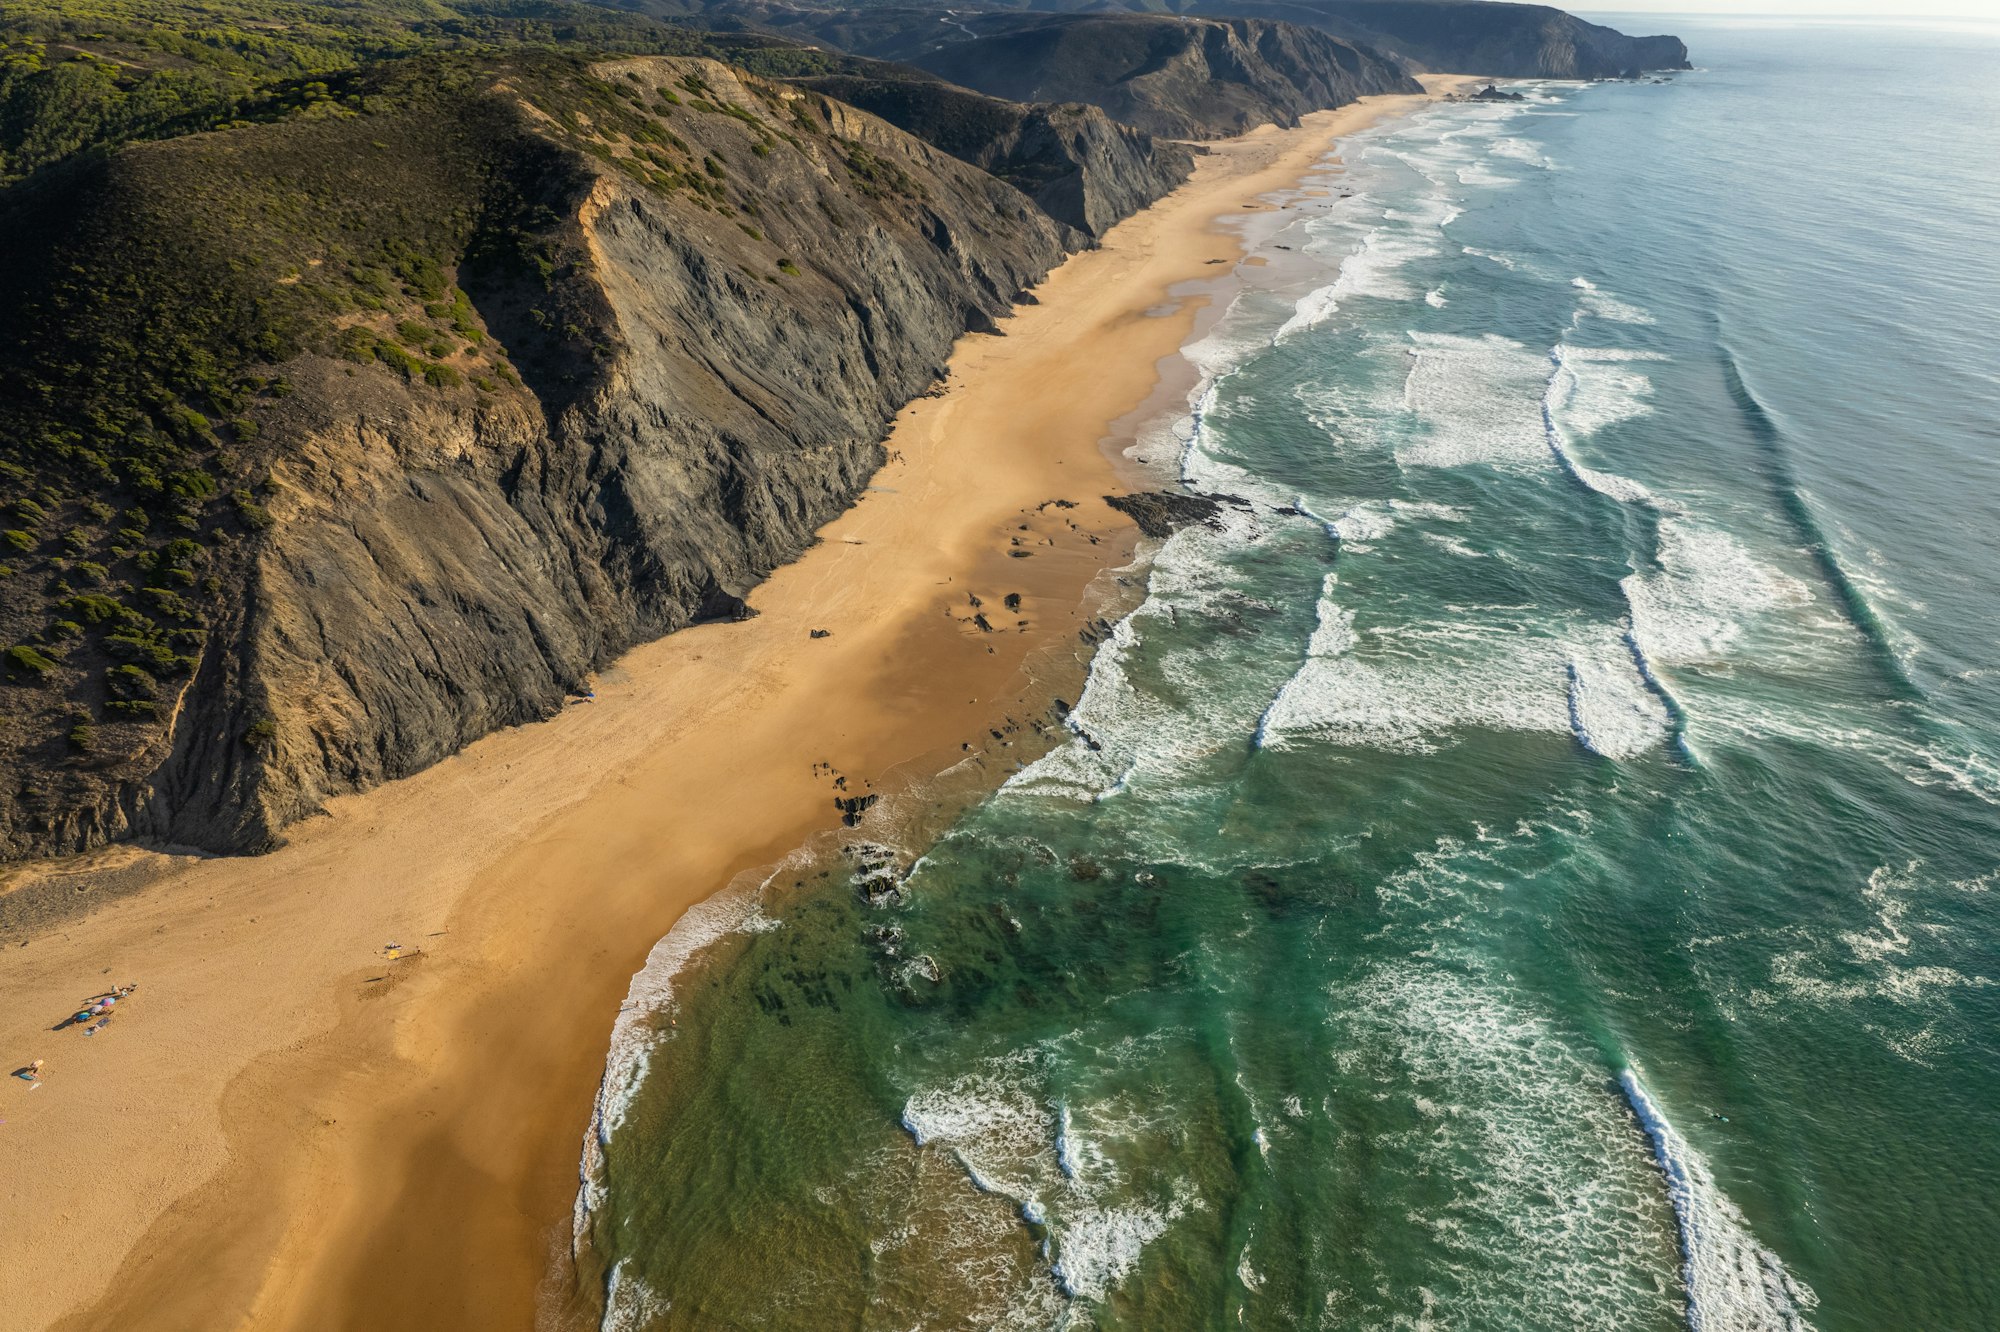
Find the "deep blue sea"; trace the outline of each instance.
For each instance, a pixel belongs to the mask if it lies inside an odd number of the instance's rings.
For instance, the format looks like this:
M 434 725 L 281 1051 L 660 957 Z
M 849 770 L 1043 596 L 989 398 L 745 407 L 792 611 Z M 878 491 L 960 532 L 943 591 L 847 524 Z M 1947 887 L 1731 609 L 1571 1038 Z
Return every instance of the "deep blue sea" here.
M 778 876 L 756 901 L 717 906 L 667 942 L 623 1026 L 578 1225 L 613 1328 L 1640 1329 L 1982 1332 L 2000 1326 L 2000 135 L 2000 29 L 1618 19 L 1626 30 L 1682 33 L 1699 69 L 1647 83 L 1519 85 L 1524 103 L 1438 106 L 1345 143 L 1345 166 L 1261 221 L 1233 303 L 1187 351 L 1200 384 L 1133 449 L 1225 501 L 1218 525 L 1182 530 L 1153 553 L 1144 601 L 1102 645 L 1062 743 L 933 840 Z M 908 872 L 875 904 L 854 881 Z

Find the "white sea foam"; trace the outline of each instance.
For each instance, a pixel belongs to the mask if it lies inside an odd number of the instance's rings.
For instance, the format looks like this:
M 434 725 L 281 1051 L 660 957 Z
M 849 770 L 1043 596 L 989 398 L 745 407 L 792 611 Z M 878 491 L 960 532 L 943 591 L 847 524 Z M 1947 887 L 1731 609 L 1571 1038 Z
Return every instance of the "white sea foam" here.
M 1804 1332 L 1809 1326 L 1803 1314 L 1818 1303 L 1810 1290 L 1791 1276 L 1779 1258 L 1755 1239 L 1744 1216 L 1720 1189 L 1709 1166 L 1668 1121 L 1633 1069 L 1627 1068 L 1619 1081 L 1655 1153 L 1679 1227 L 1689 1332 Z
M 1572 285 L 1580 292 L 1578 318 L 1592 317 L 1609 322 L 1642 325 L 1656 324 L 1657 320 L 1647 311 L 1617 298 L 1587 279 L 1579 276 L 1571 279 Z
M 1631 611 L 1634 636 L 1648 660 L 1667 665 L 1725 661 L 1749 622 L 1780 608 L 1803 606 L 1814 598 L 1806 584 L 1759 561 L 1737 537 L 1671 511 L 1661 515 L 1658 525 L 1657 571 L 1630 575 L 1620 583 Z
M 1069 1104 L 1065 1101 L 1059 1105 L 1059 1121 L 1056 1148 L 1059 1167 L 1066 1178 L 1073 1181 L 1077 1179 L 1081 1169 L 1076 1146 L 1075 1132 Z
M 1075 1299 L 1102 1300 L 1133 1270 L 1146 1246 L 1159 1237 L 1184 1210 L 1177 1201 L 1158 1207 L 1136 1205 L 1119 1207 L 1078 1209 L 1066 1218 L 1051 1269 L 1064 1291 Z
M 1295 334 L 1328 321 L 1341 307 L 1342 302 L 1353 299 L 1410 300 L 1418 294 L 1400 274 L 1409 264 L 1439 252 L 1435 240 L 1409 230 L 1378 227 L 1367 232 L 1356 247 L 1342 259 L 1334 282 L 1311 292 L 1297 302 L 1293 315 L 1275 333 L 1272 340 L 1281 343 Z M 1433 218 L 1423 218 L 1419 225 L 1434 231 L 1437 224 Z
M 1621 421 L 1641 417 L 1652 412 L 1653 381 L 1639 365 L 1668 359 L 1657 353 L 1558 344 L 1554 354 L 1570 378 L 1570 389 L 1563 407 L 1563 424 L 1578 437 L 1587 437 Z
M 1572 660 L 1569 664 L 1569 710 L 1572 729 L 1580 745 L 1606 758 L 1630 758 L 1659 745 L 1670 721 L 1662 700 L 1649 690 L 1631 688 L 1632 667 L 1630 662 L 1611 664 L 1604 660 Z
M 1777 954 L 1772 960 L 1772 981 L 1790 998 L 1828 1006 L 1874 1000 L 1944 1013 L 1938 1002 L 1950 991 L 1990 988 L 1996 981 L 1983 974 L 1968 974 L 1937 960 L 1915 960 L 1910 956 L 1921 935 L 1933 935 L 1936 927 L 1929 919 L 1912 926 L 1910 914 L 1923 900 L 1953 893 L 1986 891 L 1980 880 L 1942 885 L 1925 874 L 1919 861 L 1900 866 L 1879 866 L 1869 874 L 1860 895 L 1875 917 L 1869 929 L 1841 931 L 1835 939 L 1848 955 L 1840 958 L 1828 941 L 1808 933 L 1806 946 Z M 1929 1044 L 1940 1044 L 1944 1038 L 1933 1031 Z
M 1379 1100 L 1410 1108 L 1408 1127 L 1378 1132 L 1368 1146 L 1373 1168 L 1423 1180 L 1427 1206 L 1384 1224 L 1383 1238 L 1366 1240 L 1356 1258 L 1374 1267 L 1377 1292 L 1403 1305 L 1427 1293 L 1405 1289 L 1404 1256 L 1416 1244 L 1448 1285 L 1427 1325 L 1398 1320 L 1393 1326 L 1569 1328 L 1608 1332 L 1659 1325 L 1672 1314 L 1673 1254 L 1671 1219 L 1604 1073 L 1553 1020 L 1498 977 L 1422 954 L 1381 967 L 1356 986 L 1333 989 L 1328 1010 L 1346 1083 L 1377 1088 Z M 1495 895 L 1481 853 L 1461 853 L 1411 871 L 1454 900 L 1478 901 Z M 1391 1326 L 1382 1318 L 1342 1323 Z
M 1638 372 L 1601 373 L 1598 367 L 1604 363 L 1620 364 L 1625 357 L 1572 348 L 1559 343 L 1550 353 L 1551 368 L 1543 388 L 1542 417 L 1547 444 L 1559 463 L 1583 486 L 1620 502 L 1658 507 L 1657 498 L 1642 484 L 1619 475 L 1588 467 L 1577 459 L 1570 437 L 1572 427 L 1585 436 L 1614 422 L 1647 413 L 1652 381 Z
M 1490 334 L 1477 337 L 1412 332 L 1411 365 L 1404 384 L 1404 404 L 1424 428 L 1415 439 L 1397 448 L 1397 463 L 1406 466 L 1446 467 L 1479 464 L 1539 466 L 1549 461 L 1542 409 L 1548 364 L 1546 356 L 1512 340 Z
M 615 1263 L 607 1276 L 605 1306 L 599 1322 L 600 1332 L 642 1332 L 671 1310 L 671 1303 L 663 1299 L 640 1279 L 625 1273 L 626 1260 L 622 1259 Z
M 1166 803 L 1188 792 L 1204 764 L 1221 748 L 1239 747 L 1255 722 L 1255 702 L 1209 687 L 1216 672 L 1226 670 L 1232 643 L 1227 635 L 1175 635 L 1183 615 L 1233 622 L 1271 608 L 1251 596 L 1229 559 L 1263 533 L 1263 518 L 1238 507 L 1225 504 L 1219 528 L 1198 525 L 1178 531 L 1159 549 L 1150 572 L 1147 601 L 1117 625 L 1094 659 L 1081 696 L 1065 721 L 1075 738 L 1010 777 L 1002 790 L 1094 801 L 1114 797 L 1140 782 Z M 1248 491 L 1267 504 L 1283 504 L 1292 497 L 1198 450 L 1191 451 L 1191 468 L 1206 488 Z
M 1133 1138 L 1160 1131 L 1152 1116 L 1123 1105 L 1118 1096 L 1077 1104 L 1065 1097 L 1052 1108 L 1035 1090 L 1043 1062 L 1056 1051 L 1031 1049 L 986 1061 L 975 1071 L 910 1096 L 901 1119 L 916 1145 L 947 1151 L 975 1189 L 1012 1200 L 1023 1219 L 1048 1229 L 1047 1273 L 1067 1297 L 1092 1301 L 1105 1299 L 1134 1270 L 1146 1247 L 1188 1209 L 1190 1196 L 1170 1190 L 1137 1196 L 1093 1140 L 1110 1137 Z
M 1508 136 L 1497 138 L 1494 142 L 1491 150 L 1496 156 L 1520 162 L 1547 170 L 1555 170 L 1555 163 L 1534 144 L 1521 138 Z
M 1334 744 L 1426 753 L 1473 729 L 1566 733 L 1606 757 L 1630 758 L 1665 741 L 1670 720 L 1666 706 L 1636 669 L 1621 626 L 1500 609 L 1460 608 L 1455 618 L 1356 628 L 1355 613 L 1334 603 L 1335 581 L 1327 578 L 1307 659 L 1278 692 L 1257 726 L 1258 747 L 1284 747 L 1308 738 Z
M 1333 605 L 1328 595 L 1321 598 L 1321 614 L 1309 642 L 1308 651 L 1311 656 L 1328 658 L 1342 655 L 1354 646 L 1356 638 L 1353 628 L 1354 613 Z M 1334 575 L 1327 575 L 1330 583 Z
M 1517 271 L 1522 265 L 1517 257 L 1499 252 L 1491 251 L 1465 245 L 1462 249 L 1463 254 L 1475 257 L 1485 259 L 1511 271 Z
M 1331 284 L 1314 290 L 1298 300 L 1294 313 L 1273 335 L 1273 342 L 1281 342 L 1298 332 L 1314 327 L 1324 322 L 1337 312 L 1343 292 L 1341 283 L 1337 280 Z

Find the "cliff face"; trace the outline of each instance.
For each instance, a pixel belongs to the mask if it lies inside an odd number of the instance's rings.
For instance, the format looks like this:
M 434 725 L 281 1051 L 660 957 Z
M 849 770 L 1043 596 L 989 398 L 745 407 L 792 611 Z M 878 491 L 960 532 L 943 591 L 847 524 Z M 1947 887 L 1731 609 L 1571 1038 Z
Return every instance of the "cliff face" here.
M 969 25 L 982 35 L 909 58 L 942 77 L 997 96 L 1026 101 L 1086 101 L 1101 107 L 1116 119 L 1161 136 L 1198 139 L 1234 136 L 1266 123 L 1294 126 L 1305 113 L 1343 105 L 1370 94 L 1421 91 L 1400 68 L 1373 53 L 1307 28 L 1252 19 L 1185 19 L 1143 16 L 1091 15 L 1025 19 L 983 17 Z
M 1487 0 L 1034 0 L 1022 5 L 955 6 L 895 4 L 831 7 L 775 3 L 771 0 L 633 0 L 645 9 L 692 14 L 703 22 L 752 25 L 817 40 L 845 51 L 915 64 L 984 91 L 1019 98 L 1038 59 L 1057 59 L 1067 90 L 1041 96 L 1094 101 L 1119 116 L 1112 102 L 1078 92 L 1080 78 L 1107 91 L 1137 69 L 1054 55 L 1058 43 L 1048 30 L 1035 45 L 1023 36 L 1047 25 L 1049 13 L 1100 20 L 1135 11 L 1151 23 L 1171 22 L 1162 13 L 1289 24 L 1333 35 L 1356 48 L 1361 59 L 1384 55 L 1412 69 L 1526 78 L 1606 78 L 1646 70 L 1687 68 L 1687 50 L 1677 37 L 1631 37 L 1552 7 Z M 1001 57 L 1002 71 L 982 76 L 966 42 L 1011 34 Z M 1304 61 L 1267 55 L 1266 63 L 1294 78 L 1311 72 L 1318 60 L 1311 52 L 1295 52 Z M 1118 51 L 1128 42 L 1100 27 L 1085 29 L 1092 42 L 1107 42 Z
M 1180 184 L 1192 170 L 1192 155 L 1176 144 L 1156 142 L 1144 132 L 1111 120 L 1102 110 L 1085 104 L 1025 105 L 986 96 L 936 80 L 842 75 L 800 81 L 800 85 L 867 111 L 1019 188 L 1050 216 L 1094 238 Z
M 1401 55 L 1421 69 L 1502 77 L 1583 79 L 1620 77 L 1647 70 L 1688 68 L 1687 47 L 1676 37 L 1632 37 L 1548 6 L 1480 0 L 1281 0 L 1280 4 L 1202 2 L 1194 7 L 1203 12 L 1262 13 L 1317 27 Z
M 1033 13 L 882 7 L 823 9 L 773 4 L 765 0 L 726 0 L 703 11 L 703 21 L 749 23 L 879 60 L 903 62 L 965 87 L 1016 102 L 1086 103 L 1097 106 L 1115 119 L 1161 137 L 1203 139 L 1234 136 L 1266 123 L 1293 125 L 1307 112 L 1338 107 L 1370 94 L 1421 91 L 1400 64 L 1367 48 L 1307 27 L 1255 18 L 1200 18 L 1130 13 Z
M 0 237 L 35 236 L 39 258 L 112 260 L 42 211 L 94 207 L 194 228 L 229 226 L 237 179 L 289 225 L 213 277 L 251 328 L 245 345 L 296 348 L 237 377 L 147 409 L 184 430 L 157 443 L 181 480 L 153 488 L 138 457 L 71 466 L 91 428 L 43 427 L 38 449 L 9 452 L 9 488 L 42 515 L 0 586 L 0 629 L 46 664 L 10 667 L 0 704 L 0 856 L 71 852 L 129 835 L 221 850 L 261 850 L 327 797 L 416 771 L 495 727 L 546 716 L 592 671 L 632 644 L 741 607 L 740 597 L 854 499 L 882 458 L 880 441 L 896 410 L 936 380 L 958 335 L 993 323 L 1082 238 L 1010 186 L 855 108 L 703 60 L 645 58 L 549 77 L 474 74 L 466 91 L 407 114 L 364 115 L 300 128 L 272 155 L 273 126 L 130 149 L 0 221 Z M 38 288 L 5 293 L 8 314 L 46 331 L 63 297 Z M 165 256 L 126 241 L 142 270 L 106 280 L 142 286 Z M 333 188 L 351 212 L 315 232 L 321 190 Z M 451 224 L 428 241 L 409 229 L 433 215 Z M 1139 193 L 1174 178 L 1171 164 L 1132 187 Z M 277 311 L 296 309 L 304 323 L 281 336 Z M 167 195 L 214 182 L 196 204 Z

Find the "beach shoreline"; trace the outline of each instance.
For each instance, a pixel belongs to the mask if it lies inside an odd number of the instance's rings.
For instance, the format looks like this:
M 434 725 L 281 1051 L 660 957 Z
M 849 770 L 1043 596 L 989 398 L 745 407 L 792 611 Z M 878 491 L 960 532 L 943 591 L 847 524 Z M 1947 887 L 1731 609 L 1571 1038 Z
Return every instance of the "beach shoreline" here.
M 0 1189 L 0 1279 L 24 1328 L 526 1328 L 565 1299 L 549 1282 L 568 1243 L 578 1152 L 605 1063 L 605 1043 L 631 975 L 687 908 L 839 823 L 833 799 L 924 778 L 984 751 L 990 777 L 1011 762 L 994 733 L 1080 682 L 1092 584 L 1134 552 L 1137 533 L 1101 497 L 1124 487 L 1108 447 L 1150 401 L 1215 281 L 1243 257 L 1238 229 L 1222 226 L 1320 166 L 1337 139 L 1427 100 L 1383 97 L 1213 146 L 1190 182 L 1054 272 L 996 336 L 968 335 L 955 350 L 945 393 L 907 406 L 887 442 L 891 457 L 858 504 L 822 530 L 820 544 L 752 592 L 753 621 L 697 627 L 633 650 L 603 677 L 594 704 L 489 737 L 417 776 L 333 803 L 278 852 L 254 859 L 157 858 L 154 882 L 10 948 L 0 987 L 0 1043 L 19 1062 L 47 1058 L 43 1087 L 9 1091 L 0 1132 L 19 1162 Z M 89 989 L 137 980 L 142 986 L 99 1040 L 46 1030 Z M 1013 593 L 1022 607 L 984 628 L 972 617 Z

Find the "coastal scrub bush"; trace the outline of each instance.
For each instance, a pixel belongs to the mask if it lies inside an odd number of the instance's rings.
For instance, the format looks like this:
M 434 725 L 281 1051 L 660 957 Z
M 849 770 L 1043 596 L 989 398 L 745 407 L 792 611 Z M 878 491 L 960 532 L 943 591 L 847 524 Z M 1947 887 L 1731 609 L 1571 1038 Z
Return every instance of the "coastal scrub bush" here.
M 76 616 L 93 625 L 105 623 L 118 617 L 124 609 L 115 598 L 99 593 L 81 593 L 70 597 L 58 604 L 58 609 L 66 614 Z
M 125 664 L 111 668 L 106 674 L 106 688 L 114 699 L 125 700 L 151 699 L 155 696 L 158 688 L 157 682 L 152 675 L 137 665 Z
M 253 530 L 264 530 L 272 525 L 273 518 L 267 509 L 255 502 L 251 492 L 245 489 L 236 489 L 230 497 L 240 522 Z
M 10 647 L 3 656 L 11 675 L 24 677 L 38 682 L 57 667 L 57 662 L 31 645 L 22 644 Z

